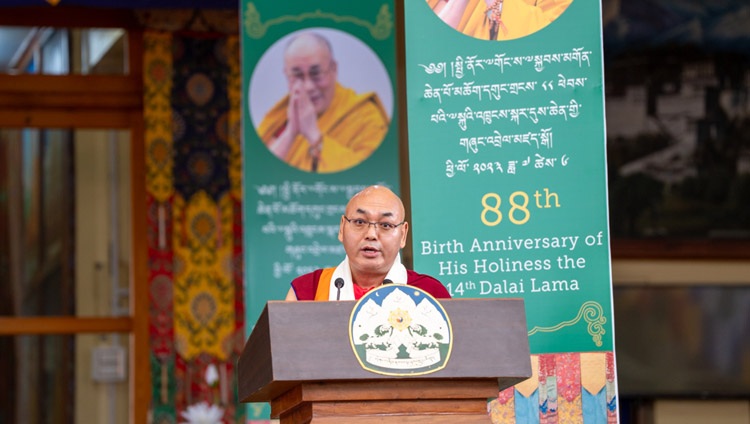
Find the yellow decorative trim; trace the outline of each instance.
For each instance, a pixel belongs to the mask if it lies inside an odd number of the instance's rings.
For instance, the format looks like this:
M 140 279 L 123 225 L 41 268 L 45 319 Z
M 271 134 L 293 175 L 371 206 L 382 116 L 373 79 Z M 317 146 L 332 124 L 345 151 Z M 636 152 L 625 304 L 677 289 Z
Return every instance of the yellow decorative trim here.
M 264 23 L 261 20 L 261 16 L 253 2 L 249 2 L 243 17 L 243 25 L 246 33 L 250 38 L 259 39 L 263 37 L 271 26 L 277 25 L 290 22 L 301 22 L 308 19 L 328 19 L 338 23 L 351 23 L 368 29 L 373 38 L 379 40 L 383 40 L 389 37 L 394 27 L 393 15 L 389 9 L 387 4 L 383 4 L 378 13 L 374 24 L 356 17 L 350 16 L 341 16 L 331 13 L 323 12 L 319 9 L 313 12 L 308 12 L 297 15 L 290 15 L 282 16 L 269 20 Z
M 490 420 L 491 423 L 516 423 L 515 406 L 515 398 L 511 398 L 506 404 L 501 404 L 496 397 L 490 401 L 487 406 Z
M 227 90 L 229 101 L 229 120 L 228 142 L 230 149 L 229 172 L 231 192 L 235 199 L 242 199 L 242 172 L 241 117 L 242 113 L 241 106 L 242 93 L 241 82 L 239 37 L 235 36 L 230 36 L 227 41 L 227 53 L 229 64 L 229 72 L 227 84 L 228 88 Z
M 582 397 L 580 393 L 572 401 L 568 401 L 564 396 L 558 396 L 557 417 L 558 423 L 579 423 L 583 422 L 583 412 Z
M 580 354 L 581 372 L 581 384 L 590 394 L 597 394 L 607 385 L 606 360 L 607 354 L 604 352 L 583 352 Z
M 173 192 L 173 177 L 172 173 L 173 159 L 172 111 L 170 101 L 172 86 L 172 34 L 153 31 L 145 31 L 144 38 L 143 79 L 144 83 L 144 120 L 145 124 L 144 137 L 146 152 L 146 186 L 147 192 L 160 202 L 167 202 Z
M 539 332 L 554 332 L 566 327 L 577 324 L 582 318 L 588 323 L 587 330 L 591 336 L 596 346 L 602 346 L 602 337 L 606 332 L 603 326 L 607 321 L 601 305 L 597 302 L 591 301 L 586 301 L 581 307 L 576 318 L 568 321 L 564 321 L 552 327 L 541 327 L 537 326 L 528 332 L 529 337 Z
M 233 239 L 232 235 L 233 215 L 231 196 L 227 194 L 221 197 L 216 204 L 204 191 L 199 191 L 189 199 L 184 199 L 178 194 L 174 196 L 174 215 L 173 250 L 175 255 L 174 278 L 174 323 L 176 351 L 187 360 L 192 360 L 204 352 L 222 361 L 228 360 L 233 347 L 225 341 L 232 340 L 235 330 L 235 288 L 232 276 Z

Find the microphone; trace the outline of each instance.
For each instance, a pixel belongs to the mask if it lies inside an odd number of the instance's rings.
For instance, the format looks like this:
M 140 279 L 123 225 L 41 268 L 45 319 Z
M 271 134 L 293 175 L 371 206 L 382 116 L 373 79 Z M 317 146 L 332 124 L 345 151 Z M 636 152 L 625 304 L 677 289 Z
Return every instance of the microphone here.
M 382 284 L 385 285 L 391 284 L 394 282 L 391 280 L 386 278 L 383 282 Z
M 337 289 L 337 296 L 336 301 L 340 300 L 340 291 L 343 286 L 344 286 L 344 282 L 343 278 L 340 278 L 340 277 L 335 280 L 334 284 Z

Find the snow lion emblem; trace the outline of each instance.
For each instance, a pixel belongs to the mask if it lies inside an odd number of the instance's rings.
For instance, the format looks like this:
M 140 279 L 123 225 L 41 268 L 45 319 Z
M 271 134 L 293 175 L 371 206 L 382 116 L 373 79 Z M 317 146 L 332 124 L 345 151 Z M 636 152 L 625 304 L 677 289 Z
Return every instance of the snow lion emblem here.
M 357 358 L 364 369 L 380 374 L 402 376 L 428 374 L 444 368 L 449 358 L 452 347 L 452 331 L 449 318 L 438 301 L 428 293 L 420 289 L 404 285 L 385 285 L 369 292 L 356 303 L 351 315 L 349 328 L 352 347 Z

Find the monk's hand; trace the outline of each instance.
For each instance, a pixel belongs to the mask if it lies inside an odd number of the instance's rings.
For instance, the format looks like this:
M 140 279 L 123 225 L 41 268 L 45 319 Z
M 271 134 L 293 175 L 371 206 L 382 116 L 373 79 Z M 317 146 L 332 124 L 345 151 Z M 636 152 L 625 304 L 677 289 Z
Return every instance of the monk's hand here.
M 302 86 L 301 81 L 295 81 L 291 88 L 289 95 L 289 99 L 287 109 L 287 123 L 285 130 L 292 138 L 296 137 L 300 132 L 299 123 L 299 113 L 298 113 L 300 98 L 302 94 Z
M 287 121 L 281 133 L 277 138 L 273 139 L 269 145 L 270 151 L 276 156 L 282 160 L 286 160 L 288 154 L 295 139 L 299 133 L 299 116 L 298 112 L 299 95 L 301 88 L 299 83 L 294 83 L 289 93 L 287 111 Z
M 311 150 L 311 154 L 315 150 L 319 153 L 322 140 L 322 135 L 319 129 L 317 119 L 317 114 L 313 104 L 306 92 L 300 90 L 299 100 L 297 104 L 297 112 L 299 127 L 299 131 L 309 143 Z M 317 156 L 315 153 L 313 156 Z

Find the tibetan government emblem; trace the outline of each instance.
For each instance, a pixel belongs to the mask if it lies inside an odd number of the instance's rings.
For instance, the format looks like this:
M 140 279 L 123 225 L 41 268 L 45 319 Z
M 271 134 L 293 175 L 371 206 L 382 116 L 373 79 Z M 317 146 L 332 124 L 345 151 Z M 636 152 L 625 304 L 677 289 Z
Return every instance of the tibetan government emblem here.
M 444 368 L 448 361 L 452 347 L 452 332 L 450 320 L 442 306 L 436 299 L 423 290 L 405 285 L 389 284 L 370 291 L 357 302 L 352 312 L 349 325 L 350 339 L 354 353 L 364 369 L 379 374 L 398 376 L 411 376 L 431 373 Z

